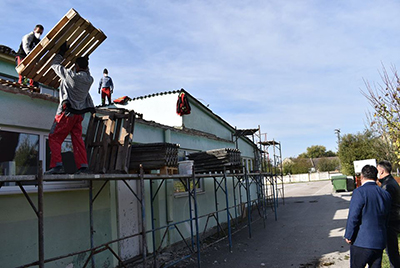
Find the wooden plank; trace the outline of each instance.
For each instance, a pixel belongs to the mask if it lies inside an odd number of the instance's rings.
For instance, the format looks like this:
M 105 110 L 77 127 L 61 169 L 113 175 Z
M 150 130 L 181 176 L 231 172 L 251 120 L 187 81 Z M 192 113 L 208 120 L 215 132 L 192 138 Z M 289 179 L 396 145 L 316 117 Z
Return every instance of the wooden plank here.
M 73 67 L 75 62 L 76 58 L 83 56 L 89 55 L 106 39 L 106 35 L 100 30 L 95 28 L 91 23 L 83 18 L 72 8 L 49 32 L 23 61 L 16 68 L 17 72 L 22 75 L 44 84 L 57 88 L 60 82 L 58 78 L 52 70 L 50 70 L 52 59 L 59 50 L 60 46 L 66 41 L 71 45 L 70 49 L 65 54 L 66 59 L 61 64 L 67 67 Z
M 119 152 L 116 165 L 118 168 L 127 172 L 129 171 L 129 167 L 131 152 L 131 143 L 133 139 L 134 123 L 135 119 L 135 115 L 134 111 L 130 111 L 128 115 L 123 128 L 121 132 L 120 139 L 120 141 L 123 145 L 122 150 Z
M 81 33 L 76 38 L 72 44 L 66 43 L 71 46 L 67 52 L 61 64 L 67 68 L 71 68 L 74 66 L 75 62 L 78 57 L 80 49 L 84 46 L 85 38 L 89 35 L 91 31 L 93 32 L 95 28 L 91 25 L 86 23 L 86 24 L 82 29 L 78 28 L 76 33 Z M 53 59 L 56 54 L 59 50 L 59 47 L 67 40 L 63 40 L 58 47 L 58 48 L 51 51 L 52 57 L 46 66 L 43 68 L 48 71 L 45 78 L 42 79 L 43 83 L 53 87 L 57 86 L 58 87 L 60 79 L 59 78 L 50 67 Z

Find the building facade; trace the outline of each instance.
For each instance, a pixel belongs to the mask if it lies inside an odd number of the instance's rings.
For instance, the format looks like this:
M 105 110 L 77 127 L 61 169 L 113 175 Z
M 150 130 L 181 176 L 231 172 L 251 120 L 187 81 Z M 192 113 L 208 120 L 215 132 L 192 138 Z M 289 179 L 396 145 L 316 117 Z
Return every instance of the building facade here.
M 115 107 L 127 109 L 143 115 L 136 119 L 133 137 L 133 143 L 158 143 L 162 142 L 180 144 L 179 159 L 184 161 L 189 153 L 221 148 L 236 148 L 240 150 L 244 166 L 249 170 L 257 169 L 254 162 L 257 146 L 249 139 L 245 137 L 234 138 L 235 129 L 186 91 L 179 90 L 135 98 L 125 105 L 115 105 Z M 48 145 L 48 136 L 58 104 L 57 90 L 41 86 L 39 92 L 34 92 L 17 84 L 12 84 L 16 79 L 14 56 L 15 52 L 3 46 L 0 49 L 0 155 L 0 175 L 33 175 L 38 173 L 38 166 L 41 160 L 43 170 L 49 169 L 50 151 Z M 89 208 L 88 203 L 88 182 L 45 182 L 44 194 L 45 255 L 46 259 L 90 248 Z M 14 267 L 37 261 L 37 217 L 16 183 L 4 183 L 0 189 L 0 229 L 3 233 L 0 237 L 0 257 L 3 267 Z M 128 236 L 141 230 L 140 205 L 123 182 L 111 181 L 104 187 L 94 203 L 93 212 L 95 234 L 93 244 L 99 245 L 118 238 Z M 175 181 L 171 180 L 160 186 L 161 181 L 146 181 L 145 190 L 148 196 L 151 186 L 161 189 L 154 203 L 155 227 L 187 219 L 190 200 Z M 214 200 L 213 181 L 203 180 L 198 193 L 199 210 L 200 216 L 214 211 Z M 140 238 L 133 238 L 113 246 L 123 259 L 130 259 L 140 254 Z M 67 138 L 62 147 L 63 162 L 67 172 L 73 173 L 76 169 L 73 158 L 71 139 Z M 84 253 L 46 264 L 46 267 L 65 267 L 72 264 L 76 267 L 81 267 L 87 255 Z M 178 95 L 182 92 L 186 93 L 192 112 L 187 115 L 180 116 L 176 114 L 176 106 Z M 109 251 L 96 255 L 95 259 L 96 267 L 115 267 L 118 263 Z M 181 241 L 182 236 L 171 230 L 163 241 L 162 247 L 167 247 Z M 37 201 L 37 190 L 35 184 L 23 186 L 34 202 Z M 146 229 L 151 229 L 151 213 L 146 209 Z M 186 239 L 190 236 L 190 224 L 181 232 Z M 94 182 L 94 190 L 98 192 L 104 183 Z M 136 181 L 128 181 L 133 190 L 139 187 Z M 83 123 L 84 134 L 88 124 L 88 114 Z M 152 250 L 152 242 L 149 236 L 148 243 L 149 254 Z M 156 244 L 162 240 L 161 234 L 157 233 Z M 205 228 L 206 222 L 202 219 L 200 228 Z M 256 190 L 253 186 L 251 196 L 256 196 Z M 213 228 L 217 223 L 209 223 L 208 228 Z M 146 208 L 150 208 L 148 198 Z

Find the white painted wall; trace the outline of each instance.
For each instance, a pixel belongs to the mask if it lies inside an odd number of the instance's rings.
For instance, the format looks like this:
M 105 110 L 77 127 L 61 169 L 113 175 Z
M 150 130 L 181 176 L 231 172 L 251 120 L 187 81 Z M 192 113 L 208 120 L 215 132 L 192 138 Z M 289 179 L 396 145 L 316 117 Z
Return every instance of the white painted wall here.
M 327 180 L 331 179 L 332 176 L 341 175 L 343 174 L 339 173 L 321 172 L 317 172 L 315 173 L 309 173 L 301 174 L 289 175 L 283 176 L 283 179 L 284 183 L 302 182 L 315 181 L 323 180 Z
M 142 99 L 135 99 L 134 101 L 130 101 L 127 105 L 123 105 L 115 104 L 116 107 L 131 110 L 133 110 L 137 113 L 143 114 L 143 119 L 148 121 L 152 121 L 169 126 L 176 127 L 182 127 L 182 117 L 176 113 L 176 105 L 178 98 L 178 93 L 170 93 L 172 94 L 160 95 Z
M 118 237 L 120 238 L 129 236 L 140 232 L 141 228 L 141 211 L 140 204 L 137 199 L 125 184 L 123 181 L 118 181 L 117 183 L 118 191 Z M 125 239 L 119 243 L 119 253 L 123 260 L 127 260 L 132 258 L 140 254 L 141 240 L 139 236 L 127 239 Z M 138 193 L 138 180 L 130 180 L 130 181 L 126 181 L 130 187 L 134 190 L 135 193 Z

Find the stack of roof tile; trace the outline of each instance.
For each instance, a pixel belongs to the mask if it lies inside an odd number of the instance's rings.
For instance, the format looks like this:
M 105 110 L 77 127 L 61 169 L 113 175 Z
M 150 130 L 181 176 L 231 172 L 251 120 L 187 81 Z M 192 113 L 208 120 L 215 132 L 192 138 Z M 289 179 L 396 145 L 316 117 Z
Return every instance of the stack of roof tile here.
M 238 169 L 241 165 L 241 154 L 238 149 L 226 148 L 216 149 L 197 153 L 193 153 L 188 156 L 190 160 L 194 160 L 195 172 L 219 171 L 223 171 L 224 168 L 229 169 Z
M 178 167 L 178 150 L 179 146 L 178 144 L 164 143 L 151 143 L 149 144 L 138 144 L 132 145 L 131 150 L 130 166 L 130 170 L 138 170 L 141 163 L 145 170 L 154 169 L 160 169 L 164 167 Z

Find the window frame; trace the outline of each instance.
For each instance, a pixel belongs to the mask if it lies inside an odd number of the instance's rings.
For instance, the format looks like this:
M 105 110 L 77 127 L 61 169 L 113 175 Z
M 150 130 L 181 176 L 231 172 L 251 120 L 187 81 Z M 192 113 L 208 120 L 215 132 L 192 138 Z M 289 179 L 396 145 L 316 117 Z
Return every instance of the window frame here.
M 35 130 L 18 127 L 8 127 L 0 125 L 0 130 L 3 131 L 15 132 L 20 133 L 39 136 L 39 152 L 38 156 L 40 161 L 42 161 L 42 170 L 45 171 L 46 165 L 46 141 L 48 138 L 49 133 L 44 131 Z M 44 181 L 43 186 L 45 192 L 63 191 L 78 190 L 86 189 L 90 186 L 88 181 L 50 181 Z M 0 189 L 0 195 L 13 194 L 22 194 L 20 189 L 18 185 L 12 186 L 5 186 L 3 185 Z M 37 193 L 37 185 L 23 185 L 24 189 L 29 193 Z M 64 140 L 70 142 L 71 140 L 70 135 Z

